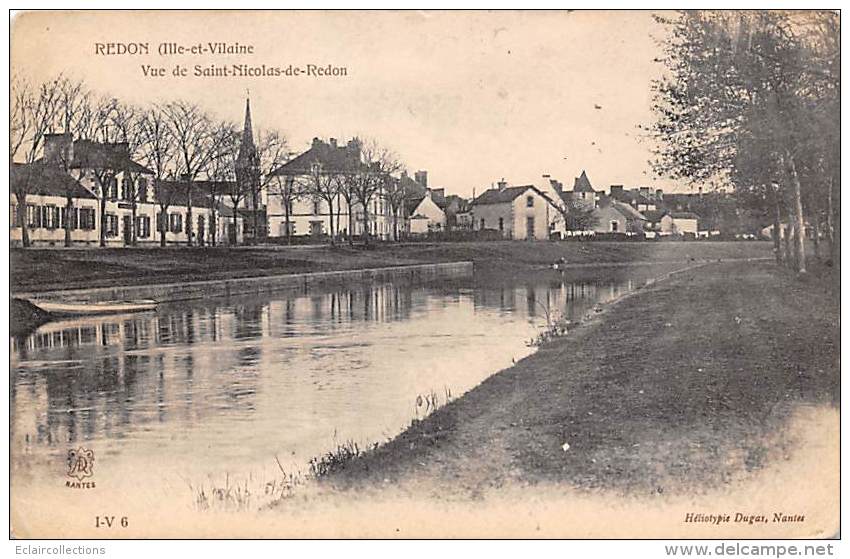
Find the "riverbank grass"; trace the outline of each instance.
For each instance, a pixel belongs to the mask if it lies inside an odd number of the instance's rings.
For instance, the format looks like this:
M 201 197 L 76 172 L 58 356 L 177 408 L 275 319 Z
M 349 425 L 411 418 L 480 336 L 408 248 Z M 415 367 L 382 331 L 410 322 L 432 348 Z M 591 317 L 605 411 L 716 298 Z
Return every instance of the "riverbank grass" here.
M 608 489 L 635 494 L 695 494 L 742 479 L 792 453 L 799 441 L 787 439 L 786 421 L 800 408 L 836 408 L 839 396 L 838 290 L 834 283 L 812 276 L 802 279 L 771 263 L 713 263 L 684 272 L 650 285 L 563 337 L 554 337 L 542 345 L 537 353 L 484 381 L 481 385 L 418 422 L 388 443 L 337 465 L 319 480 L 333 490 L 369 487 L 439 487 L 439 495 L 479 496 L 500 487 L 542 483 L 566 484 L 580 490 Z

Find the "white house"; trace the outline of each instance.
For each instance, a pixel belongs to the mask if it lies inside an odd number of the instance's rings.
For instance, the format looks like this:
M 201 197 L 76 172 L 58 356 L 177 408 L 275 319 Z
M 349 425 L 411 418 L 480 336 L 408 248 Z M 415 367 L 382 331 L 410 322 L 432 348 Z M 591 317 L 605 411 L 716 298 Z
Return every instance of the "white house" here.
M 503 179 L 497 187 L 489 189 L 474 199 L 472 205 L 473 223 L 475 230 L 498 230 L 504 238 L 523 240 L 547 240 L 550 235 L 550 227 L 555 209 L 552 201 L 535 186 L 529 185 L 508 187 Z
M 414 235 L 427 233 L 433 231 L 443 231 L 446 227 L 446 214 L 444 210 L 434 198 L 433 194 L 431 189 L 426 189 L 424 194 L 420 196 L 414 196 L 405 200 L 405 214 L 409 220 L 409 232 Z
M 358 236 L 368 231 L 370 235 L 380 238 L 389 238 L 392 234 L 392 219 L 389 205 L 383 193 L 376 194 L 370 202 L 367 213 L 361 204 L 352 200 L 350 211 L 348 202 L 341 192 L 336 193 L 329 204 L 327 200 L 310 192 L 313 181 L 337 181 L 355 165 L 361 164 L 361 148 L 359 140 L 353 139 L 345 145 L 338 145 L 336 138 L 331 138 L 327 143 L 315 137 L 309 149 L 270 173 L 273 177 L 267 198 L 268 233 L 270 237 L 287 237 L 287 222 L 291 235 L 319 237 L 333 233 L 346 237 L 350 235 Z
M 167 244 L 187 244 L 189 238 L 188 215 L 188 187 L 174 183 L 154 183 L 152 172 L 131 159 L 127 143 L 99 143 L 82 140 L 74 141 L 70 134 L 47 134 L 45 138 L 44 157 L 31 165 L 15 165 L 11 179 L 10 214 L 16 216 L 18 201 L 15 194 L 17 181 L 27 180 L 27 229 L 31 244 L 64 245 L 65 216 L 70 215 L 72 244 L 99 245 L 102 237 L 106 246 L 147 245 L 159 244 L 159 226 L 165 227 Z M 210 199 L 199 184 L 194 186 L 192 195 L 193 243 L 203 244 L 211 238 L 213 207 L 217 215 L 233 217 L 228 208 Z M 241 218 L 237 216 L 236 225 L 216 237 L 221 242 L 242 242 Z M 18 219 L 11 222 L 10 243 L 22 243 L 22 231 Z M 161 216 L 163 204 L 167 206 L 165 220 Z M 216 227 L 228 227 L 216 220 Z
M 24 212 L 29 240 L 34 245 L 52 245 L 61 246 L 65 240 L 66 219 L 69 197 L 71 202 L 71 240 L 76 245 L 95 245 L 99 242 L 98 215 L 98 202 L 96 197 L 60 168 L 42 163 L 29 165 L 14 164 L 10 172 L 10 244 L 19 246 L 22 241 L 22 228 L 19 217 L 19 205 L 15 191 L 19 190 L 18 181 L 29 181 L 25 187 L 27 193 Z
M 698 226 L 699 216 L 691 212 L 671 212 L 662 217 L 660 233 L 663 235 L 681 235 L 689 233 L 696 236 L 698 233 Z

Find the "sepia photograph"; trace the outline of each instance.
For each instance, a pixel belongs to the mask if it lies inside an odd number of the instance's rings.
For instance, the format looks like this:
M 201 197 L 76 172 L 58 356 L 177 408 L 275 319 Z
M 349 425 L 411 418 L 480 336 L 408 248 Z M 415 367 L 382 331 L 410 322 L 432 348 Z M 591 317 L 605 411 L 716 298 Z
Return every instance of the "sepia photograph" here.
M 801 540 L 788 555 L 831 555 L 840 531 L 840 11 L 832 10 L 123 10 L 12 10 L 9 15 L 9 529 L 18 540 L 269 539 Z M 665 555 L 763 555 L 756 540 L 748 548 L 666 546 Z

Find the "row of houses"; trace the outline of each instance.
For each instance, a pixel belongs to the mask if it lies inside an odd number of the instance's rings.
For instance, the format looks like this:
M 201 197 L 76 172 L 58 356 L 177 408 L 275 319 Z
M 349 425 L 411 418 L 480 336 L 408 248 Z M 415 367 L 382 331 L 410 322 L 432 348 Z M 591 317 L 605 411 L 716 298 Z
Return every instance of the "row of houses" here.
M 356 137 L 346 142 L 314 138 L 308 149 L 269 172 L 266 190 L 257 188 L 260 180 L 259 157 L 253 138 L 250 103 L 246 101 L 244 126 L 233 181 L 156 179 L 154 172 L 132 159 L 128 144 L 75 140 L 70 133 L 46 134 L 42 158 L 30 164 L 13 164 L 10 176 L 10 243 L 21 244 L 24 222 L 32 245 L 61 245 L 69 238 L 74 245 L 134 246 L 164 244 L 240 244 L 248 237 L 257 240 L 291 237 L 371 237 L 385 239 L 422 236 L 454 229 L 489 231 L 507 239 L 546 239 L 601 233 L 664 235 L 698 233 L 698 218 L 694 213 L 670 210 L 662 203 L 663 193 L 643 188 L 627 190 L 619 185 L 611 185 L 609 193 L 594 189 L 584 171 L 575 180 L 572 190 L 565 190 L 562 183 L 545 174 L 537 184 L 509 185 L 504 179 L 469 200 L 429 185 L 427 170 L 387 178 L 386 185 L 371 198 L 367 208 L 342 188 L 328 186 L 325 192 L 304 186 L 341 177 L 363 165 L 362 144 Z M 17 199 L 24 192 L 26 200 Z
M 503 179 L 473 199 L 466 213 L 460 215 L 458 221 L 472 229 L 497 231 L 502 237 L 512 239 L 546 239 L 609 233 L 652 236 L 683 235 L 691 234 L 697 237 L 699 230 L 699 216 L 691 212 L 671 211 L 661 204 L 661 191 L 650 194 L 647 188 L 628 191 L 617 185 L 612 186 L 609 194 L 593 189 L 585 171 L 575 179 L 572 190 L 565 190 L 562 183 L 544 174 L 540 183 L 511 186 Z
M 246 102 L 245 123 L 235 169 L 236 181 L 156 179 L 154 172 L 131 158 L 129 144 L 125 142 L 99 142 L 77 139 L 69 132 L 44 135 L 43 157 L 31 163 L 12 163 L 10 173 L 10 245 L 23 244 L 24 226 L 31 245 L 61 246 L 69 240 L 72 245 L 139 246 L 160 244 L 241 244 L 245 235 L 246 216 L 255 212 L 249 200 L 233 202 L 232 193 L 245 187 L 237 182 L 255 178 L 247 167 L 258 165 L 258 159 L 252 132 L 250 104 Z

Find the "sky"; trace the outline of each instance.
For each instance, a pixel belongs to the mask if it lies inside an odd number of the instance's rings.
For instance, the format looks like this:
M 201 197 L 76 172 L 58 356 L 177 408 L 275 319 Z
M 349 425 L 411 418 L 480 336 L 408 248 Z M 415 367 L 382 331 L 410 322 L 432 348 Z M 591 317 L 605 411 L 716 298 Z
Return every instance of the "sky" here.
M 651 122 L 651 82 L 663 69 L 653 59 L 661 54 L 658 42 L 666 33 L 648 11 L 488 12 L 383 11 L 379 12 L 216 12 L 44 12 L 19 14 L 12 24 L 12 72 L 38 81 L 60 73 L 84 79 L 90 88 L 126 102 L 141 104 L 178 99 L 194 101 L 219 118 L 242 122 L 248 90 L 255 129 L 277 129 L 286 136 L 294 153 L 307 149 L 313 137 L 347 139 L 353 136 L 375 140 L 395 152 L 411 173 L 422 168 L 429 172 L 429 184 L 463 196 L 482 191 L 503 177 L 511 184 L 540 184 L 542 174 L 549 174 L 569 187 L 584 169 L 597 191 L 615 183 L 684 192 L 688 187 L 654 176 L 647 162 L 651 157 L 649 142 L 640 140 L 638 125 Z M 194 65 L 203 67 L 247 64 L 251 67 L 344 66 L 345 77 L 193 77 Z M 218 42 L 253 46 L 253 54 L 225 55 L 207 54 L 160 55 L 157 51 L 163 41 L 188 46 Z M 149 55 L 97 54 L 97 43 L 148 43 Z M 165 77 L 145 77 L 142 65 L 166 68 Z M 177 63 L 189 70 L 185 78 L 171 75 Z

